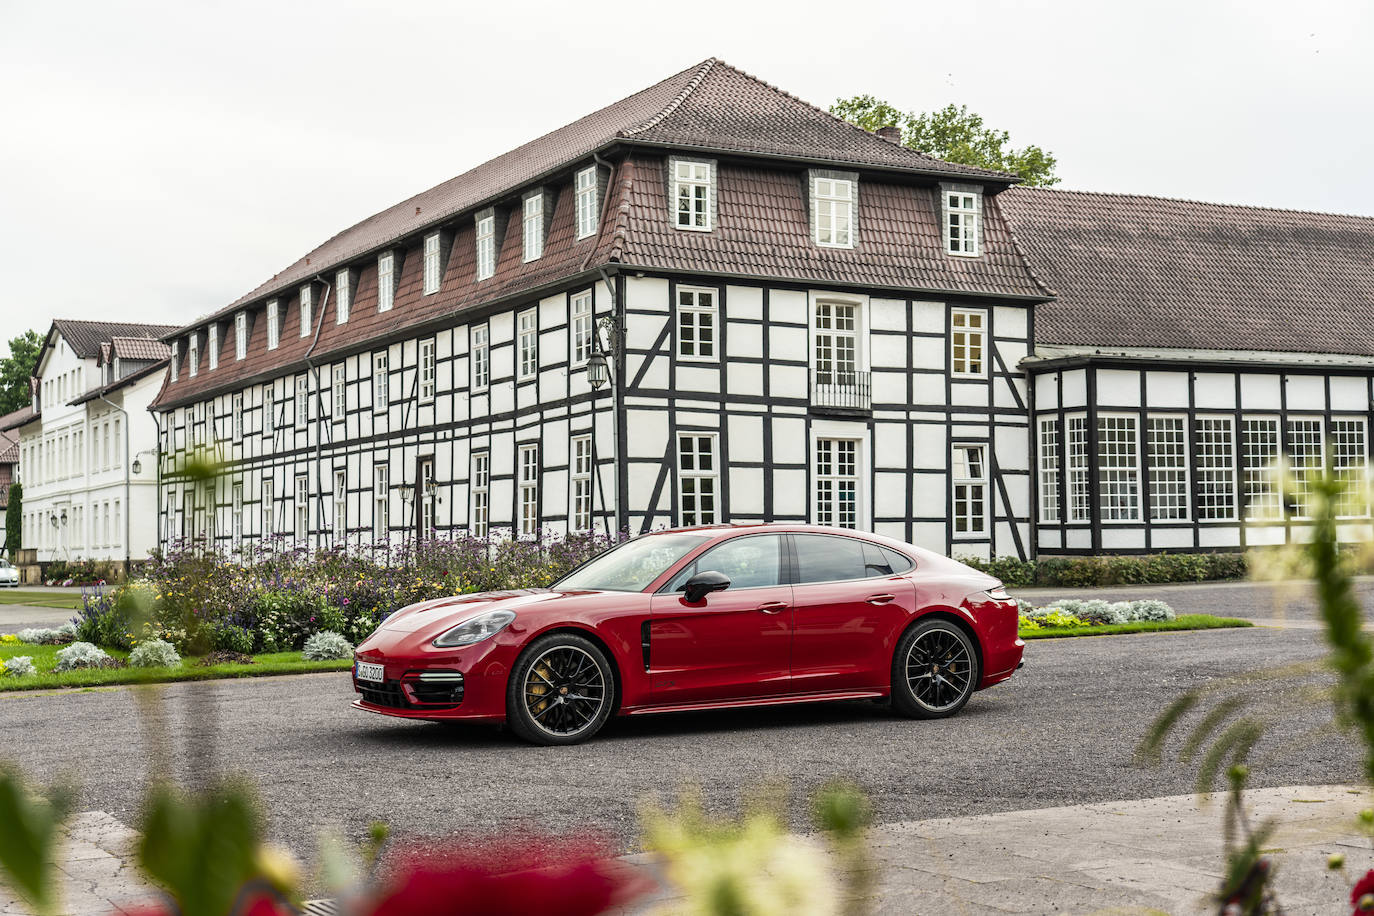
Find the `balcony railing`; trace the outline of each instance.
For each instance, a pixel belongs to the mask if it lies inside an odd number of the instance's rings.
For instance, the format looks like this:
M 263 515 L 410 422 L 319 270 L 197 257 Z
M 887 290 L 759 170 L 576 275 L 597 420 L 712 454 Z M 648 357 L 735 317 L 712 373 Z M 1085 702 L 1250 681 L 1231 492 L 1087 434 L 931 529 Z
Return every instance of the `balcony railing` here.
M 867 411 L 871 409 L 870 373 L 866 371 L 828 371 L 812 370 L 812 406 L 842 410 Z

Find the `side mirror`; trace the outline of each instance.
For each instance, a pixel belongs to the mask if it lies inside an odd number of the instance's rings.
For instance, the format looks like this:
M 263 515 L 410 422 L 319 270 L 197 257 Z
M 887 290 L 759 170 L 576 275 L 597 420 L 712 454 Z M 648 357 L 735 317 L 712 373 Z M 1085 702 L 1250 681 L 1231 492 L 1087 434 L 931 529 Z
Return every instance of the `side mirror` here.
M 732 584 L 728 576 L 720 572 L 708 570 L 700 572 L 691 577 L 681 589 L 687 602 L 694 603 L 702 601 L 708 593 L 726 589 Z

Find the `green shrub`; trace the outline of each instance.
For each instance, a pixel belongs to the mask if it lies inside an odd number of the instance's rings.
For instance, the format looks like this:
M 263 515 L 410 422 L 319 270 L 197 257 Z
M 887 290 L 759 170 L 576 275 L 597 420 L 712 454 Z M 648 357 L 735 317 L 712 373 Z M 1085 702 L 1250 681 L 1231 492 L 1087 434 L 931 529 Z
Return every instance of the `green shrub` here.
M 212 643 L 215 650 L 232 652 L 244 654 L 252 654 L 254 646 L 254 635 L 249 629 L 231 624 L 222 624 L 214 629 L 212 637 Z
M 1077 588 L 1142 584 L 1152 584 L 1245 578 L 1248 566 L 1245 555 L 1237 553 L 1193 554 L 1161 554 L 1138 556 L 1053 557 L 1034 561 L 1024 561 L 1011 558 L 996 558 L 990 561 L 973 558 L 959 558 L 965 564 L 999 578 L 1006 586 L 1017 587 L 1037 586 Z
M 308 660 L 348 659 L 353 657 L 354 646 L 339 633 L 330 631 L 320 631 L 310 636 L 305 642 L 303 649 L 303 657 Z
M 130 653 L 127 660 L 130 666 L 139 668 L 172 667 L 178 666 L 182 660 L 173 645 L 162 639 L 152 639 L 137 645 Z

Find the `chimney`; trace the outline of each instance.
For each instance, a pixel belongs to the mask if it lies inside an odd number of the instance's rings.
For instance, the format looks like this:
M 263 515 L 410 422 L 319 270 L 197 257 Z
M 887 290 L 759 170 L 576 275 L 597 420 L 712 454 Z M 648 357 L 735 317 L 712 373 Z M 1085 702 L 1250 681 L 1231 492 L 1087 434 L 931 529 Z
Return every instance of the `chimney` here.
M 895 125 L 887 125 L 878 128 L 874 131 L 875 135 L 882 139 L 895 144 L 902 143 L 901 128 Z

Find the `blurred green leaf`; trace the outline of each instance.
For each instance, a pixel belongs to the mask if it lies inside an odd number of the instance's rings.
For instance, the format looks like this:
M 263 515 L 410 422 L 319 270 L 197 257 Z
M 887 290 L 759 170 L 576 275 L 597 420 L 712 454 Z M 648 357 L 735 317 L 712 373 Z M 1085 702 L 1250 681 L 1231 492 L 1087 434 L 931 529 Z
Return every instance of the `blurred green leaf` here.
M 56 913 L 59 889 L 52 873 L 56 856 L 56 847 L 61 838 L 60 827 L 71 813 L 75 798 L 74 791 L 66 787 L 51 787 L 44 797 L 33 794 L 25 787 L 19 771 L 7 766 L 0 766 L 0 872 L 8 883 L 31 903 L 40 914 Z

